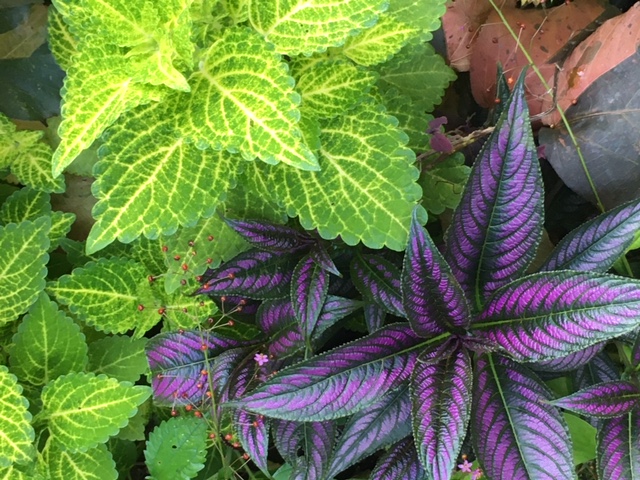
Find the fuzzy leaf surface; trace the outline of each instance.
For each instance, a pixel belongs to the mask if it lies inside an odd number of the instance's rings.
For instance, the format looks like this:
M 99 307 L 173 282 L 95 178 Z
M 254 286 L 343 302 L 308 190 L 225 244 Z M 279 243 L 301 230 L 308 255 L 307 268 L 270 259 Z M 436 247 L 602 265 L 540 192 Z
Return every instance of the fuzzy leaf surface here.
M 420 341 L 407 325 L 396 324 L 386 327 L 364 338 L 299 363 L 282 371 L 240 400 L 230 404 L 272 417 L 292 420 L 319 421 L 348 415 L 375 402 L 381 393 L 398 385 L 409 377 L 416 355 L 416 348 Z
M 465 348 L 459 348 L 447 358 L 430 364 L 417 361 L 411 381 L 412 403 L 413 433 L 419 458 L 429 478 L 440 479 L 448 479 L 455 465 L 466 434 L 470 416 L 473 379 L 471 357 Z
M 427 480 L 427 476 L 418 458 L 415 445 L 412 437 L 408 437 L 394 445 L 379 460 L 370 477 L 371 480 L 395 480 L 399 479 L 408 480 Z
M 599 418 L 608 418 L 625 415 L 640 406 L 640 390 L 635 384 L 625 381 L 614 381 L 594 385 L 568 396 L 552 401 L 553 405 L 587 416 L 591 416 Z
M 31 414 L 27 411 L 29 403 L 22 395 L 22 387 L 17 383 L 17 379 L 14 375 L 10 374 L 5 366 L 0 365 L 0 387 L 2 392 L 2 400 L 0 404 L 0 428 L 2 432 L 0 439 L 0 467 L 9 467 L 13 462 L 24 465 L 31 462 L 35 454 L 33 443 L 35 436 L 34 430 L 31 424 Z
M 404 308 L 402 304 L 401 287 L 401 277 L 400 272 L 397 267 L 387 260 L 377 255 L 372 255 L 362 254 L 355 257 L 351 263 L 351 278 L 354 284 L 363 297 L 388 313 L 401 317 L 405 316 Z
M 69 450 L 86 450 L 106 441 L 111 436 L 117 433 L 137 411 L 137 407 L 151 395 L 151 388 L 144 386 L 133 386 L 129 383 L 120 383 L 103 375 L 98 376 L 84 373 L 74 373 L 59 377 L 43 389 L 42 395 L 43 409 L 42 413 L 47 420 L 51 434 Z
M 63 374 L 83 371 L 87 363 L 87 345 L 78 325 L 63 312 L 59 310 L 56 303 L 51 301 L 43 291 L 31 307 L 28 314 L 24 317 L 13 340 L 14 345 L 11 351 L 11 369 L 22 381 L 37 385 L 43 385 Z
M 329 47 L 341 45 L 356 31 L 373 26 L 385 7 L 385 3 L 379 0 L 374 1 L 360 0 L 345 2 L 333 0 L 326 2 L 315 0 L 310 1 L 294 0 L 252 0 L 249 4 L 249 19 L 253 27 L 264 36 L 267 41 L 274 44 L 279 53 L 294 55 L 304 54 L 309 57 L 312 53 L 325 51 Z
M 291 283 L 291 297 L 294 314 L 299 323 L 301 330 L 306 338 L 310 338 L 316 326 L 322 309 L 326 299 L 329 283 L 329 274 L 319 265 L 315 261 L 311 255 L 307 255 L 297 264 L 293 272 Z
M 633 241 L 636 233 L 640 228 L 640 201 L 632 201 L 611 210 L 581 225 L 565 236 L 556 246 L 553 252 L 540 269 L 542 271 L 558 270 L 563 269 L 592 271 L 603 273 L 610 269 L 614 262 L 623 254 Z
M 628 332 L 637 327 L 637 321 L 640 310 L 640 281 L 610 275 L 565 271 L 558 271 L 531 275 L 518 280 L 502 288 L 488 301 L 474 326 L 476 335 L 500 346 L 513 357 L 521 361 L 538 361 L 561 357 Z
M 542 234 L 542 181 L 524 94 L 523 77 L 517 82 L 494 131 L 484 145 L 474 165 L 449 229 L 446 235 L 446 257 L 456 277 L 470 300 L 480 309 L 485 297 L 524 272 L 533 258 Z
M 640 414 L 637 410 L 622 416 L 604 420 L 599 427 L 597 436 L 596 459 L 598 476 L 603 479 L 620 480 L 640 480 Z
M 570 479 L 576 478 L 573 465 L 572 450 L 568 429 L 559 411 L 547 402 L 552 399 L 552 393 L 531 371 L 505 358 L 486 354 L 477 360 L 473 394 L 474 402 L 471 420 L 474 448 L 487 478 L 514 478 L 531 480 L 555 478 Z
M 0 326 L 10 322 L 26 311 L 36 300 L 39 294 L 45 287 L 46 265 L 49 259 L 47 252 L 49 245 L 48 233 L 50 228 L 50 218 L 43 217 L 33 221 L 24 221 L 17 225 L 11 224 L 4 226 L 0 226 Z

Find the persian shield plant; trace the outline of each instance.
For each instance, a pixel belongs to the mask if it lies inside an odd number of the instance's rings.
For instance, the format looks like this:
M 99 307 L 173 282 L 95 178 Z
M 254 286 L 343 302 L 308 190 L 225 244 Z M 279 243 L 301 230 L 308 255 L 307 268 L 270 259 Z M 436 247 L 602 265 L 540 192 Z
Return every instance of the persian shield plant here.
M 159 335 L 148 346 L 156 400 L 169 403 L 192 402 L 209 407 L 216 418 L 231 411 L 241 444 L 259 467 L 265 470 L 269 428 L 274 434 L 276 447 L 293 471 L 291 478 L 331 478 L 368 455 L 389 446 L 370 475 L 374 479 L 450 479 L 467 434 L 487 479 L 570 479 L 576 477 L 568 425 L 554 402 L 554 395 L 535 371 L 562 372 L 581 367 L 598 355 L 606 341 L 635 330 L 640 323 L 640 281 L 604 274 L 632 242 L 640 217 L 640 201 L 631 202 L 598 217 L 574 230 L 559 244 L 537 273 L 528 273 L 543 232 L 543 187 L 521 79 L 505 104 L 497 125 L 478 157 L 447 233 L 442 254 L 421 224 L 418 208 L 414 212 L 401 272 L 389 255 L 328 246 L 308 235 L 281 227 L 249 222 L 236 223 L 233 228 L 259 247 L 204 275 L 202 292 L 245 305 L 259 304 L 255 322 L 264 334 L 252 343 L 226 340 L 216 334 L 170 333 Z M 369 335 L 316 355 L 335 322 L 359 306 L 345 301 L 353 296 L 354 285 L 361 296 Z M 214 406 L 207 402 L 207 385 L 195 382 L 202 365 L 212 367 Z M 265 349 L 269 353 L 267 365 L 250 360 Z M 608 429 L 624 443 L 626 429 Z M 619 410 L 628 413 L 637 403 L 636 397 Z M 385 316 L 404 317 L 408 322 L 385 322 Z M 336 315 L 335 303 L 343 306 L 343 316 Z

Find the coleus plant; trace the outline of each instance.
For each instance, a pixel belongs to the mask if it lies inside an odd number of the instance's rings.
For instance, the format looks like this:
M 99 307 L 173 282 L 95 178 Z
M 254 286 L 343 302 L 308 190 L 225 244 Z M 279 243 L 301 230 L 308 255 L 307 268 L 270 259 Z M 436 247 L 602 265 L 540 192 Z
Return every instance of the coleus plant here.
M 241 308 L 258 306 L 254 320 L 264 334 L 249 341 L 228 339 L 212 332 L 163 333 L 149 342 L 147 349 L 157 404 L 197 406 L 217 419 L 227 415 L 240 443 L 258 466 L 266 472 L 270 428 L 280 455 L 292 466 L 291 478 L 330 478 L 383 447 L 389 447 L 370 475 L 375 479 L 450 479 L 468 432 L 485 477 L 496 479 L 575 479 L 569 428 L 558 408 L 572 405 L 572 399 L 558 401 L 536 372 L 567 372 L 596 360 L 606 341 L 635 330 L 640 324 L 640 281 L 604 274 L 632 242 L 640 220 L 640 200 L 625 204 L 586 223 L 566 236 L 536 273 L 528 273 L 543 231 L 543 188 L 521 77 L 503 108 L 497 125 L 477 158 L 440 252 L 424 227 L 420 208 L 415 208 L 401 273 L 392 254 L 340 248 L 286 227 L 243 221 L 229 222 L 235 230 L 258 247 L 205 274 L 200 291 Z M 638 421 L 606 429 L 607 441 L 600 440 L 599 462 L 615 453 L 617 461 L 633 465 L 638 454 Z M 354 285 L 361 298 L 369 335 L 321 353 L 335 322 L 355 310 Z M 600 466 L 609 478 L 640 478 L 639 472 Z M 405 318 L 408 322 L 384 322 L 387 316 Z M 637 406 L 636 396 L 626 404 Z M 582 397 L 596 396 L 590 389 Z

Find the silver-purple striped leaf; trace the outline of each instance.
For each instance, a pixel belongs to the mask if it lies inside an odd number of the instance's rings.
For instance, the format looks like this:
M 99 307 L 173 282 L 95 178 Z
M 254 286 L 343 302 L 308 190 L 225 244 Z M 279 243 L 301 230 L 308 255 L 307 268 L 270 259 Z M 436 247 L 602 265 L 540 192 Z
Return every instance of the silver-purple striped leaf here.
M 336 426 L 334 421 L 324 421 L 322 422 L 306 422 L 301 424 L 302 435 L 300 436 L 301 440 L 299 447 L 304 453 L 304 457 L 298 457 L 289 480 L 323 480 L 327 478 L 326 474 L 336 435 Z
M 149 340 L 145 347 L 147 357 L 150 367 L 155 404 L 167 406 L 199 405 L 207 400 L 206 392 L 210 388 L 207 375 L 213 358 L 227 350 L 232 349 L 241 345 L 240 341 L 200 331 L 185 331 L 179 332 L 162 333 Z
M 601 272 L 606 272 L 631 244 L 640 227 L 640 200 L 634 200 L 604 213 L 593 219 L 581 225 L 566 235 L 557 245 L 540 270 L 545 271 L 565 269 Z
M 298 422 L 273 418 L 270 422 L 272 427 L 272 434 L 276 448 L 285 461 L 291 465 L 296 463 L 298 456 L 298 450 L 302 441 L 303 427 L 303 422 Z
M 600 425 L 597 436 L 596 458 L 598 478 L 605 480 L 640 480 L 640 411 L 635 411 L 624 416 L 603 420 Z
M 294 316 L 292 302 L 287 298 L 282 299 L 264 301 L 259 308 L 256 317 L 256 323 L 269 338 L 269 342 L 267 348 L 267 354 L 280 359 L 288 357 L 303 349 L 305 345 L 305 341 L 298 322 Z
M 311 338 L 314 343 L 320 341 L 323 333 L 337 322 L 362 307 L 362 302 L 356 300 L 330 295 L 328 295 L 324 303 Z
M 313 259 L 321 268 L 327 272 L 342 278 L 341 272 L 338 269 L 333 260 L 325 248 L 321 245 L 317 245 L 316 247 L 311 250 L 310 254 Z
M 387 312 L 393 315 L 401 317 L 405 316 L 401 295 L 400 272 L 398 268 L 390 262 L 378 255 L 374 255 L 362 254 L 355 257 L 351 263 L 351 278 L 354 284 L 365 300 L 374 303 Z
M 640 363 L 640 332 L 637 331 L 632 333 L 634 336 L 633 343 L 631 351 L 630 359 L 633 365 L 637 367 Z
M 394 324 L 386 327 L 370 335 L 285 369 L 240 400 L 229 405 L 274 417 L 298 421 L 321 421 L 351 414 L 374 403 L 386 392 L 408 379 L 413 368 L 419 347 L 424 340 L 416 336 L 407 324 Z
M 562 357 L 595 344 L 629 332 L 638 326 L 640 315 L 640 281 L 610 275 L 569 271 L 558 271 L 537 274 L 521 278 L 504 287 L 491 297 L 474 325 L 476 335 L 494 342 L 516 359 L 527 363 Z
M 384 324 L 387 312 L 377 304 L 372 302 L 368 302 L 363 307 L 365 323 L 367 327 L 367 332 L 372 333 L 381 328 Z
M 561 358 L 560 358 L 538 362 L 528 366 L 538 372 L 567 372 L 576 369 L 589 363 L 604 347 L 606 342 L 595 344 Z
M 276 253 L 289 253 L 308 248 L 314 243 L 314 239 L 306 234 L 287 226 L 281 225 L 277 225 L 259 221 L 232 219 L 225 218 L 225 222 L 237 233 L 243 237 L 247 242 L 259 249 Z
M 623 415 L 631 411 L 640 407 L 640 389 L 634 384 L 630 382 L 618 380 L 616 381 L 601 383 L 588 387 L 568 396 L 550 402 L 557 407 L 560 407 L 582 415 L 600 418 L 609 418 Z
M 267 474 L 269 474 L 267 462 L 267 458 L 269 441 L 269 423 L 262 419 L 257 415 L 239 409 L 234 412 L 234 425 L 238 440 L 255 465 Z
M 215 269 L 208 269 L 202 277 L 202 287 L 195 292 L 199 294 L 210 294 L 218 296 L 227 295 L 245 297 L 258 300 L 280 298 L 289 294 L 292 272 L 297 260 L 293 255 L 252 250 L 238 255 L 221 266 Z
M 305 338 L 309 339 L 314 331 L 316 324 L 325 301 L 327 297 L 329 282 L 329 273 L 319 266 L 309 254 L 301 259 L 294 269 L 291 284 L 291 301 L 295 317 Z
M 415 332 L 420 336 L 427 337 L 447 331 L 457 331 L 468 326 L 470 319 L 470 313 L 465 294 L 427 232 L 419 223 L 414 209 L 412 218 L 407 249 L 405 253 L 404 262 L 401 278 L 402 302 L 406 316 Z
M 211 361 L 211 367 L 208 373 L 215 397 L 219 402 L 228 401 L 228 383 L 233 373 L 249 355 L 253 348 L 233 348 L 223 352 Z
M 408 385 L 404 385 L 388 394 L 367 408 L 356 413 L 349 419 L 336 443 L 327 474 L 327 478 L 332 478 L 352 465 L 365 458 L 382 448 L 398 441 L 411 434 L 411 404 Z
M 620 378 L 620 367 L 614 363 L 605 352 L 600 352 L 587 364 L 577 369 L 571 376 L 573 384 L 575 389 L 583 389 L 598 383 L 614 381 Z
M 529 119 L 529 113 L 524 95 L 523 74 L 517 81 L 494 131 L 484 145 L 473 166 L 459 205 L 454 213 L 452 223 L 446 234 L 446 258 L 453 272 L 475 308 L 480 309 L 485 297 L 524 273 L 534 257 L 542 235 L 543 193 L 541 175 Z
M 560 412 L 547 402 L 552 399 L 552 392 L 528 369 L 506 358 L 491 354 L 477 357 L 473 396 L 473 408 L 471 420 L 472 437 L 475 451 L 487 478 L 491 480 L 511 479 L 516 480 L 568 480 L 576 478 L 573 463 L 573 449 L 566 424 Z
M 471 358 L 466 348 L 462 347 L 454 351 L 451 356 L 442 358 L 439 362 L 427 364 L 417 361 L 411 380 L 413 434 L 419 457 L 429 479 L 438 480 L 449 480 L 466 434 L 470 415 L 473 380 Z
M 412 436 L 407 438 L 390 447 L 386 454 L 381 457 L 371 474 L 370 480 L 427 480 L 427 476 L 418 458 L 418 457 Z

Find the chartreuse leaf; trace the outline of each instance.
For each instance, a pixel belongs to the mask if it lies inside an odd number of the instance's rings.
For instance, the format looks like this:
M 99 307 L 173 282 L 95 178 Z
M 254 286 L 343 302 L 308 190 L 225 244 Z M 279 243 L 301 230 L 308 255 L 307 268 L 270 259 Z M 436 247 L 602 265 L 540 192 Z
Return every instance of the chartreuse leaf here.
M 33 221 L 25 221 L 18 224 L 10 224 L 0 228 L 0 326 L 12 321 L 27 310 L 45 288 L 46 265 L 49 259 L 47 252 L 49 245 L 48 233 L 50 228 L 50 220 L 46 216 Z
M 429 123 L 434 118 L 430 115 L 426 115 L 424 110 L 407 95 L 402 94 L 395 88 L 390 88 L 381 95 L 381 101 L 386 107 L 387 113 L 395 117 L 399 122 L 398 126 L 408 135 L 409 139 L 407 146 L 417 152 L 422 152 L 429 149 L 429 137 L 426 133 Z M 430 195 L 429 190 L 424 190 L 424 195 Z
M 300 95 L 293 91 L 294 80 L 289 76 L 286 64 L 259 35 L 246 28 L 235 27 L 225 30 L 220 38 L 205 52 L 199 68 L 190 79 L 193 90 L 186 103 L 182 121 L 184 134 L 197 140 L 199 144 L 209 145 L 216 149 L 222 148 L 241 153 L 245 159 L 253 160 L 257 157 L 269 164 L 282 162 L 304 170 L 319 170 L 317 160 L 305 144 L 298 126 Z
M 567 426 L 559 411 L 548 403 L 553 394 L 530 370 L 505 358 L 486 354 L 477 359 L 473 398 L 474 402 L 471 420 L 474 449 L 488 478 L 514 478 L 531 479 L 551 478 L 576 479 L 573 465 L 572 448 Z
M 251 0 L 221 0 L 220 3 L 221 5 L 236 25 L 244 22 L 248 20 L 248 6 Z
M 582 415 L 600 418 L 608 418 L 625 415 L 631 411 L 640 407 L 640 389 L 633 383 L 626 381 L 614 381 L 594 385 L 565 397 L 552 401 L 553 405 L 578 413 Z
M 456 277 L 467 294 L 467 298 L 479 309 L 485 297 L 525 272 L 533 258 L 542 235 L 543 206 L 542 201 L 543 192 L 541 174 L 529 119 L 528 107 L 524 95 L 524 76 L 521 75 L 493 132 L 483 147 L 473 166 L 459 205 L 454 214 L 452 223 L 446 234 L 446 256 Z
M 115 435 L 137 411 L 137 407 L 151 395 L 151 389 L 146 386 L 133 386 L 127 382 L 119 382 L 104 375 L 97 376 L 85 373 L 73 373 L 59 378 L 45 386 L 42 393 L 43 409 L 40 415 L 47 420 L 49 429 L 53 437 L 71 451 L 85 451 L 105 442 L 109 437 Z
M 78 45 L 78 55 L 68 71 L 62 92 L 63 98 L 62 112 L 63 120 L 59 126 L 60 143 L 53 156 L 53 176 L 58 176 L 84 150 L 92 145 L 99 135 L 123 113 L 143 103 L 159 99 L 161 91 L 156 87 L 150 87 L 132 81 L 136 74 L 135 67 L 127 56 L 122 48 L 96 39 L 90 41 L 84 41 Z
M 565 412 L 563 416 L 568 426 L 573 446 L 573 457 L 574 465 L 578 465 L 595 459 L 596 443 L 596 437 L 597 429 L 578 416 Z
M 4 224 L 14 223 L 18 224 L 25 220 L 34 220 L 44 215 L 48 215 L 51 213 L 50 194 L 29 188 L 23 188 L 16 191 L 10 195 L 0 208 L 0 222 Z
M 177 417 L 166 420 L 152 431 L 146 444 L 145 456 L 146 464 L 153 480 L 187 480 L 195 477 L 204 466 L 206 454 L 207 430 L 207 422 L 203 419 L 192 417 Z
M 432 111 L 434 106 L 439 103 L 448 84 L 455 79 L 455 75 L 429 43 L 413 42 L 407 45 L 390 60 L 378 66 L 377 70 L 380 75 L 378 85 L 383 94 L 391 88 L 396 88 L 400 94 L 409 96 L 414 103 L 423 111 Z
M 274 44 L 278 52 L 290 55 L 304 54 L 308 56 L 315 52 L 321 52 L 330 47 L 342 45 L 349 37 L 359 30 L 371 27 L 376 23 L 378 16 L 387 6 L 386 2 L 378 0 L 374 1 L 360 0 L 345 2 L 332 0 L 327 2 L 316 0 L 309 1 L 295 0 L 252 0 L 249 5 L 249 18 L 253 27 L 264 36 L 267 41 Z
M 54 436 L 47 444 L 43 453 L 43 461 L 48 480 L 116 480 L 118 476 L 115 463 L 110 452 L 104 444 L 100 444 L 85 451 L 71 451 L 64 443 L 57 441 Z
M 71 311 L 84 321 L 98 330 L 110 333 L 124 333 L 132 329 L 136 329 L 135 337 L 139 337 L 161 319 L 156 310 L 159 306 L 149 285 L 146 271 L 142 265 L 130 260 L 111 258 L 88 263 L 85 267 L 76 269 L 69 275 L 65 275 L 50 285 L 48 289 L 63 305 L 68 305 Z
M 0 467 L 9 467 L 12 463 L 25 464 L 30 462 L 36 453 L 33 444 L 35 436 L 34 431 L 30 423 L 32 416 L 27 410 L 29 403 L 21 394 L 23 389 L 18 384 L 15 376 L 9 373 L 5 366 L 0 365 L 0 389 L 2 395 L 0 403 L 0 438 Z
M 446 11 L 446 6 L 447 0 L 433 0 L 428 2 L 424 2 L 420 0 L 393 0 L 390 4 L 387 14 L 399 21 L 415 28 L 422 32 L 426 33 L 437 30 L 440 25 L 440 19 Z M 431 40 L 431 34 L 420 38 L 424 41 Z
M 640 476 L 640 412 L 636 410 L 625 415 L 605 420 L 599 426 L 597 437 L 596 458 L 598 478 L 616 480 L 638 480 Z
M 240 400 L 228 404 L 273 417 L 297 421 L 319 421 L 348 415 L 375 402 L 383 392 L 395 387 L 408 378 L 415 362 L 416 349 L 420 341 L 407 325 L 395 324 L 381 329 L 368 336 L 284 369 Z
M 74 57 L 77 53 L 77 46 L 78 40 L 71 32 L 68 25 L 64 20 L 63 16 L 54 5 L 50 5 L 48 9 L 48 45 L 57 63 L 63 70 L 67 71 L 72 64 Z
M 303 114 L 313 117 L 328 119 L 341 115 L 362 100 L 374 84 L 377 78 L 376 73 L 358 68 L 349 62 L 335 58 L 331 58 L 324 61 L 317 61 L 305 66 L 298 78 L 296 88 L 302 96 L 302 103 L 300 108 Z M 296 74 L 296 63 L 293 63 L 293 73 Z M 301 64 L 305 64 L 303 59 Z
M 120 381 L 136 382 L 142 374 L 148 371 L 148 365 L 145 353 L 146 338 L 135 339 L 125 336 L 113 335 L 92 342 L 89 354 L 89 362 L 88 367 L 89 371 L 99 374 L 105 374 Z
M 76 215 L 74 213 L 70 213 L 58 211 L 52 211 L 50 216 L 51 220 L 51 228 L 49 233 L 50 243 L 49 251 L 53 251 L 59 246 L 60 242 L 70 231 L 72 226 L 76 219 Z
M 381 457 L 371 475 L 371 479 L 382 480 L 395 480 L 399 479 L 412 480 L 422 480 L 426 478 L 426 473 L 422 467 L 417 455 L 413 437 L 409 436 L 390 447 L 386 454 Z
M 333 239 L 339 235 L 349 246 L 361 242 L 372 248 L 388 247 L 399 251 L 405 248 L 412 208 L 421 196 L 421 190 L 416 182 L 418 171 L 414 165 L 415 155 L 404 146 L 408 137 L 396 127 L 397 122 L 386 114 L 382 107 L 370 101 L 361 103 L 346 114 L 322 123 L 322 147 L 320 151 L 321 172 L 306 172 L 278 167 L 267 170 L 263 174 L 270 175 L 277 194 L 291 216 L 297 215 L 303 227 L 307 229 L 316 228 L 324 239 Z
M 426 209 L 435 214 L 442 214 L 446 208 L 455 209 L 459 203 L 464 186 L 468 178 L 471 168 L 465 165 L 464 155 L 459 153 L 450 156 L 445 160 L 434 165 L 426 166 L 423 170 L 419 182 L 424 192 L 423 203 Z
M 168 109 L 176 104 L 178 97 L 174 96 L 163 103 L 141 107 L 125 115 L 109 130 L 109 137 L 102 149 L 102 160 L 96 165 L 94 172 L 98 177 L 92 188 L 98 201 L 92 212 L 97 221 L 87 238 L 87 251 L 91 253 L 104 247 L 117 238 L 124 243 L 129 243 L 142 234 L 150 238 L 156 238 L 161 234 L 173 234 L 179 226 L 192 226 L 202 217 L 210 217 L 235 181 L 242 159 L 225 151 L 202 150 L 184 139 L 177 131 L 177 118 Z M 153 138 L 153 148 L 149 148 L 149 138 Z
M 11 370 L 23 381 L 36 385 L 43 385 L 63 374 L 83 371 L 87 361 L 87 345 L 78 325 L 58 309 L 57 305 L 49 299 L 45 293 L 41 292 L 36 302 L 31 307 L 28 314 L 23 319 L 13 340 L 14 345 L 11 351 Z
M 637 327 L 640 313 L 640 281 L 616 276 L 566 270 L 536 274 L 518 279 L 499 290 L 489 300 L 474 326 L 476 335 L 500 346 L 513 357 L 521 361 L 537 361 L 562 357 L 595 344 L 629 332 Z
M 45 480 L 45 478 L 39 473 L 33 471 L 34 467 L 33 466 L 23 467 L 17 464 L 12 464 L 11 466 L 4 468 L 0 467 L 0 480 Z

